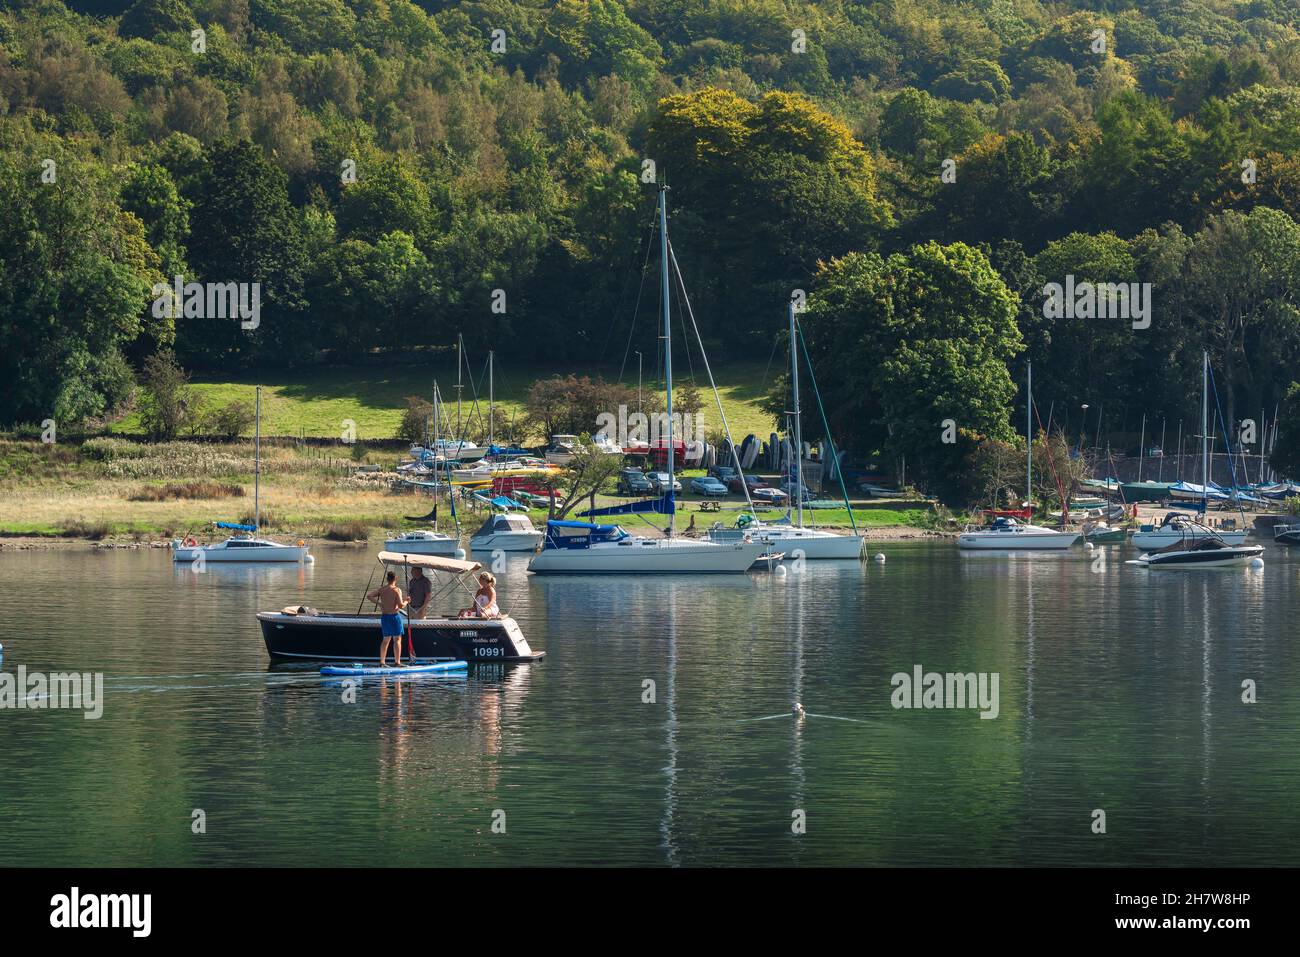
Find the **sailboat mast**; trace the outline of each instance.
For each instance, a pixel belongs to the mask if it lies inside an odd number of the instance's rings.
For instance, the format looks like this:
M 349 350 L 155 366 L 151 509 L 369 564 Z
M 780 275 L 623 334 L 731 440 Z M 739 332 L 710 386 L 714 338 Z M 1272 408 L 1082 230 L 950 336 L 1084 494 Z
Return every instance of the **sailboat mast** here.
M 489 350 L 489 424 L 488 443 L 490 447 L 494 443 L 494 352 Z
M 1208 485 L 1210 480 L 1208 442 L 1208 351 L 1203 351 L 1203 404 L 1202 427 L 1202 456 L 1203 518 L 1208 522 Z
M 1032 502 L 1032 440 L 1033 436 L 1032 425 L 1032 361 L 1027 363 L 1027 414 L 1026 427 L 1027 449 L 1027 468 L 1026 501 L 1027 505 Z
M 675 527 L 674 480 L 674 466 L 675 452 L 673 435 L 671 337 L 669 271 L 666 207 L 666 184 L 660 186 L 659 197 L 659 224 L 661 243 L 661 296 L 662 300 L 667 433 L 668 446 L 667 451 L 667 496 L 671 506 L 669 532 L 670 536 Z
M 794 446 L 794 484 L 793 493 L 798 499 L 798 526 L 803 527 L 802 474 L 802 446 L 798 364 L 794 303 L 792 299 L 788 307 L 792 383 Z
M 457 387 L 456 438 L 459 439 L 461 435 L 461 405 L 462 387 L 463 345 L 463 335 L 458 333 L 458 352 Z
M 439 493 L 438 480 L 438 474 L 439 464 L 438 460 L 439 448 L 439 415 L 440 407 L 438 386 L 435 381 L 433 399 L 433 431 L 432 456 L 434 472 L 434 531 L 438 531 L 437 502 Z
M 254 526 L 260 528 L 260 385 L 255 388 L 255 417 L 256 421 L 255 432 L 255 515 Z

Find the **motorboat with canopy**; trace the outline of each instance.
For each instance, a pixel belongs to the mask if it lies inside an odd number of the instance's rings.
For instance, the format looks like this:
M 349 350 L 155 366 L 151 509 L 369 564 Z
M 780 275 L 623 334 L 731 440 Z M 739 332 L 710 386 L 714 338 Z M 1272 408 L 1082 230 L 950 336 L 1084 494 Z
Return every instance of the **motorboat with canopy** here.
M 458 618 L 450 606 L 455 599 L 472 606 L 475 576 L 483 566 L 478 562 L 435 556 L 404 554 L 384 551 L 378 554 L 379 569 L 402 568 L 408 584 L 410 569 L 418 566 L 431 581 L 430 608 L 446 607 L 448 613 L 419 619 L 402 614 L 407 633 L 403 651 L 415 660 L 456 659 L 474 662 L 518 662 L 539 660 L 546 653 L 532 650 L 517 623 L 508 614 L 497 618 Z M 276 612 L 259 612 L 257 616 L 268 653 L 273 660 L 378 662 L 382 638 L 380 614 L 360 611 L 374 578 L 373 572 L 356 613 L 328 612 L 304 606 L 291 606 Z
M 1191 521 L 1183 521 L 1179 526 L 1184 532 L 1183 538 L 1166 546 L 1144 553 L 1132 563 L 1151 568 L 1214 568 L 1238 566 L 1247 564 L 1264 553 L 1264 546 L 1258 545 L 1232 544 L 1214 530 Z

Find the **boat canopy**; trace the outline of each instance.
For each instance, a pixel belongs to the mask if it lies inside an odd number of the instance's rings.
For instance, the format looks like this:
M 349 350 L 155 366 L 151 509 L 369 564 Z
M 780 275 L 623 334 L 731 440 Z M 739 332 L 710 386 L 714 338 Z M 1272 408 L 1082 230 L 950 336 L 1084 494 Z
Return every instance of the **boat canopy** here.
M 458 574 L 468 574 L 482 567 L 480 563 L 472 561 L 432 555 L 409 554 L 381 551 L 378 556 L 378 561 L 385 565 L 414 566 Z
M 545 549 L 570 548 L 586 548 L 595 543 L 621 541 L 631 536 L 618 525 L 598 525 L 590 523 L 566 520 L 548 520 L 544 545 Z

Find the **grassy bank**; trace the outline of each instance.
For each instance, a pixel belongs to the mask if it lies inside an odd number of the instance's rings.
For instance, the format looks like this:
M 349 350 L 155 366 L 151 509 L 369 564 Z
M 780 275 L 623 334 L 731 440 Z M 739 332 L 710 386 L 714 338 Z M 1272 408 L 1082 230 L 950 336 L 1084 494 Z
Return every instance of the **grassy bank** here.
M 449 357 L 430 363 L 359 368 L 331 367 L 278 373 L 275 381 L 260 381 L 254 376 L 216 376 L 196 374 L 191 383 L 211 408 L 238 400 L 253 404 L 256 385 L 262 384 L 263 434 L 336 438 L 341 434 L 345 419 L 354 421 L 359 441 L 394 437 L 410 394 L 429 398 L 436 380 L 454 424 L 456 391 L 456 363 L 454 351 Z M 774 426 L 771 419 L 758 405 L 781 368 L 779 363 L 735 362 L 714 369 L 725 414 L 737 442 L 750 432 L 765 438 Z M 524 419 L 527 392 L 536 379 L 567 373 L 619 380 L 618 365 L 597 368 L 550 365 L 521 366 L 506 360 L 498 363 L 495 376 L 496 420 L 499 426 Z M 466 374 L 462 391 L 462 418 L 472 439 L 487 431 L 487 383 L 485 369 L 475 369 L 473 385 Z M 702 367 L 696 380 L 705 399 L 704 415 L 707 429 L 722 428 L 719 414 Z M 117 432 L 141 432 L 139 415 L 132 413 L 113 426 Z M 642 389 L 646 395 L 662 388 L 648 362 Z M 632 356 L 621 380 L 635 390 L 637 382 L 636 356 Z M 690 369 L 675 369 L 675 382 L 691 380 Z M 479 406 L 473 409 L 477 389 Z
M 251 441 L 223 444 L 180 442 L 146 444 L 106 437 L 75 446 L 0 440 L 0 535 L 86 538 L 167 537 L 200 528 L 213 520 L 252 521 L 254 505 L 254 461 Z M 392 464 L 392 453 L 367 453 L 355 461 L 336 451 L 303 446 L 268 445 L 263 447 L 260 498 L 262 526 L 270 532 L 307 538 L 352 539 L 386 530 L 420 526 L 406 517 L 427 514 L 431 501 L 425 494 L 394 486 L 392 473 L 356 473 L 357 463 Z M 901 526 L 925 527 L 929 513 L 925 508 L 855 504 L 854 517 L 861 529 Z M 678 528 L 686 527 L 694 515 L 697 528 L 716 521 L 734 522 L 744 503 L 733 497 L 720 513 L 699 511 L 698 497 L 686 493 L 679 506 Z M 807 522 L 830 526 L 848 526 L 847 513 L 843 509 L 808 510 Z M 482 519 L 471 508 L 461 507 L 462 526 L 472 526 Z M 600 494 L 598 506 L 627 500 Z M 645 527 L 639 518 L 626 523 L 634 531 Z M 534 511 L 534 521 L 545 521 L 546 511 Z M 655 515 L 653 524 L 662 527 L 664 518 Z

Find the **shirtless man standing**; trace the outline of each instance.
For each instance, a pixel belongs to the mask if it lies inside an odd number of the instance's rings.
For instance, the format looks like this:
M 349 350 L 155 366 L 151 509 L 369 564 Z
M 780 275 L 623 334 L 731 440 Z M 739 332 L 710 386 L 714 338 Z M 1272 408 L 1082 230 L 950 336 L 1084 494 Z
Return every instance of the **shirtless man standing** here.
M 388 571 L 384 585 L 366 595 L 367 599 L 378 603 L 381 611 L 381 629 L 383 637 L 380 652 L 380 667 L 385 666 L 388 648 L 391 641 L 395 642 L 395 663 L 399 666 L 403 665 L 401 658 L 401 642 L 403 631 L 402 616 L 398 613 L 409 604 L 409 599 L 404 599 L 401 590 L 395 583 L 396 574 L 392 571 Z

